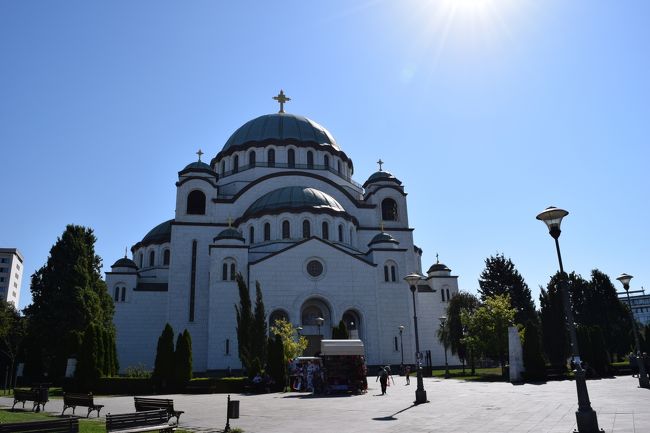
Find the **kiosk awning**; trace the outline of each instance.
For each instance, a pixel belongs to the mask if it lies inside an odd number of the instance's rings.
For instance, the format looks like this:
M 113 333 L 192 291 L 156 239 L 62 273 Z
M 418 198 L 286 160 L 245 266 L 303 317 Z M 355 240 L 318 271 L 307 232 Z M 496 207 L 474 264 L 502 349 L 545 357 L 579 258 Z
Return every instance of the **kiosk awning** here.
M 321 340 L 321 353 L 326 356 L 347 355 L 365 355 L 364 346 L 362 341 L 357 339 L 349 339 L 345 340 Z

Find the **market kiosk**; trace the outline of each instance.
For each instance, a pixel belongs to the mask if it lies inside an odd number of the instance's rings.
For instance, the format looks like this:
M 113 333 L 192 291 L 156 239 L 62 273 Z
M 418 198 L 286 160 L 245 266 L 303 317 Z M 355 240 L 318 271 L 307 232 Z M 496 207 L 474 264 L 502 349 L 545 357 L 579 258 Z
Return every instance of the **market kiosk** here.
M 338 340 L 321 340 L 321 357 L 324 371 L 325 391 L 329 393 L 344 392 L 362 393 L 367 391 L 367 369 L 365 363 L 365 352 L 363 342 L 357 339 L 350 339 Z

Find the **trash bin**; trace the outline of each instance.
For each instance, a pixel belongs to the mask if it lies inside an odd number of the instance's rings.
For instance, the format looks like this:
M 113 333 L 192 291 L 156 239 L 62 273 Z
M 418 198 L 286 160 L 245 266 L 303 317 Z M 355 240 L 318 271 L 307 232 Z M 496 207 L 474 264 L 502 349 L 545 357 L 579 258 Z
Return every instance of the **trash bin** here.
M 238 400 L 229 400 L 228 403 L 228 418 L 233 419 L 238 419 L 239 417 L 239 405 L 240 401 Z

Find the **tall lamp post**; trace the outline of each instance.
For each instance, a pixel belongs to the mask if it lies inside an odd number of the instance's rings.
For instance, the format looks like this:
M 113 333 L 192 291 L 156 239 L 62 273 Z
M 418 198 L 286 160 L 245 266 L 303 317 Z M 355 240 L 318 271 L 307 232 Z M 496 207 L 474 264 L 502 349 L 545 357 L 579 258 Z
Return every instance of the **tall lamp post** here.
M 640 352 L 640 348 L 636 321 L 632 311 L 632 306 L 629 294 L 629 284 L 633 276 L 623 273 L 616 279 L 623 284 L 625 290 L 630 311 L 630 314 L 633 325 L 633 330 L 635 342 L 635 356 L 637 360 L 638 369 L 639 387 L 644 388 L 650 388 L 650 384 L 645 367 L 643 358 L 639 357 Z
M 445 378 L 449 378 L 450 377 L 448 365 L 447 350 L 447 336 L 443 333 L 443 342 L 445 357 Z M 447 319 L 446 315 L 441 317 L 439 318 L 441 325 L 440 324 L 441 332 L 446 333 L 445 327 Z
M 416 349 L 417 375 L 417 388 L 415 392 L 415 399 L 414 404 L 428 403 L 426 392 L 423 385 L 421 359 L 421 355 L 419 345 L 418 325 L 417 320 L 415 296 L 417 289 L 417 284 L 422 278 L 422 276 L 416 273 L 411 273 L 404 278 L 409 285 L 412 294 L 414 314 L 414 325 Z
M 401 362 L 402 369 L 404 367 L 404 363 L 403 344 L 403 332 L 405 328 L 403 325 L 401 325 L 397 328 L 399 329 L 400 341 Z
M 321 326 L 323 325 L 324 321 L 325 320 L 321 317 L 317 317 L 315 320 L 316 323 L 318 328 L 318 333 L 319 337 L 322 337 L 321 330 Z
M 550 236 L 555 240 L 556 249 L 560 270 L 560 286 L 562 293 L 563 305 L 570 336 L 570 342 L 572 353 L 572 360 L 576 369 L 574 373 L 576 382 L 578 402 L 578 409 L 576 412 L 576 420 L 579 433 L 589 433 L 602 432 L 598 428 L 597 414 L 592 408 L 589 399 L 585 376 L 585 372 L 581 365 L 575 325 L 568 290 L 568 286 L 567 277 L 564 271 L 563 266 L 558 239 L 561 233 L 560 226 L 562 220 L 569 212 L 565 210 L 551 206 L 546 209 L 537 215 L 537 219 L 544 222 L 548 226 Z

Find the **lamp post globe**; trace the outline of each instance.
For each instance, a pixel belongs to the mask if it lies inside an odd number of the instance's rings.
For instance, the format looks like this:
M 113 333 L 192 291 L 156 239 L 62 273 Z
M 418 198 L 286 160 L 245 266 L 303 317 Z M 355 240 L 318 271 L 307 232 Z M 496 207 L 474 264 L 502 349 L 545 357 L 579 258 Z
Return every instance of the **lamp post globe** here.
M 423 385 L 421 358 L 419 346 L 419 341 L 418 326 L 416 308 L 415 294 L 417 290 L 417 284 L 423 277 L 416 273 L 412 273 L 403 278 L 409 285 L 412 294 L 414 318 L 414 327 L 416 350 L 417 387 L 415 394 L 415 399 L 414 403 L 416 405 L 428 402 L 426 392 Z
M 438 319 L 440 320 L 440 325 L 443 338 L 443 343 L 445 358 L 445 378 L 449 378 L 450 376 L 448 363 L 447 350 L 447 341 L 448 337 L 447 336 L 448 330 L 445 330 L 446 320 L 447 322 L 447 318 L 446 316 L 442 316 Z
M 549 233 L 555 242 L 556 250 L 560 271 L 560 286 L 562 294 L 564 312 L 570 336 L 570 343 L 572 354 L 572 361 L 576 369 L 574 373 L 576 384 L 578 400 L 578 410 L 576 411 L 577 431 L 580 433 L 590 433 L 603 432 L 598 427 L 597 414 L 592 408 L 589 399 L 586 381 L 585 372 L 582 367 L 580 358 L 575 324 L 570 301 L 567 277 L 564 271 L 559 244 L 559 237 L 561 233 L 560 226 L 563 218 L 570 213 L 563 209 L 551 206 L 538 214 L 536 218 L 545 223 L 548 228 Z
M 632 310 L 632 306 L 629 294 L 630 282 L 633 276 L 623 273 L 619 277 L 615 278 L 623 284 L 627 299 L 630 312 L 630 316 L 632 323 L 635 342 L 635 354 L 638 370 L 639 387 L 644 388 L 650 388 L 650 381 L 645 366 L 644 359 L 639 356 L 641 352 L 638 335 L 637 325 Z
M 323 324 L 324 323 L 324 319 L 321 317 L 317 317 L 315 320 L 316 323 L 318 328 L 318 333 L 319 337 L 322 337 L 321 332 L 321 327 Z

